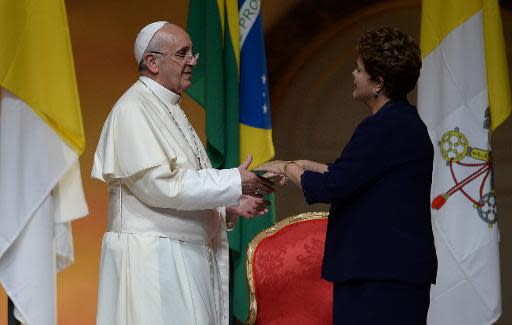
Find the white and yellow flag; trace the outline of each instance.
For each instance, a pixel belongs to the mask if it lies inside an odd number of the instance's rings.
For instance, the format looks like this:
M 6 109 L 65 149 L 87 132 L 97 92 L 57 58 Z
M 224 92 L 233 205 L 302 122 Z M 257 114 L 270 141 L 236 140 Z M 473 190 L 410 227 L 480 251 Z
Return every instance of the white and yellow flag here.
M 490 142 L 492 131 L 510 115 L 511 107 L 510 87 L 498 0 L 424 0 L 422 5 L 421 42 L 423 65 L 418 86 L 418 107 L 421 115 L 428 127 L 435 149 L 435 155 L 432 190 L 432 221 L 439 264 L 437 284 L 432 287 L 428 325 L 482 325 L 496 323 L 501 313 L 500 268 L 499 259 L 499 233 L 497 221 L 496 197 L 493 186 L 492 159 Z
M 0 282 L 16 307 L 15 316 L 27 325 L 56 325 L 56 303 L 55 272 L 64 268 L 73 262 L 73 250 L 70 221 L 88 214 L 83 192 L 78 161 L 79 155 L 83 152 L 85 143 L 64 0 L 30 0 L 22 1 L 0 0 L 0 84 L 1 88 L 0 125 Z

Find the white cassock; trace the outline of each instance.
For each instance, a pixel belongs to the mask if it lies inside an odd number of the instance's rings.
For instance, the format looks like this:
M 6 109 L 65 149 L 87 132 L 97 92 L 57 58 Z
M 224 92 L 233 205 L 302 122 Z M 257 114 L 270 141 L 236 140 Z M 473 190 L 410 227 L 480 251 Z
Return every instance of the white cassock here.
M 103 238 L 100 271 L 97 325 L 161 325 L 165 324 L 228 325 L 228 279 L 229 275 L 228 248 L 225 219 L 225 209 L 220 207 L 239 204 L 241 193 L 241 178 L 237 168 L 220 170 L 212 168 L 201 142 L 177 103 L 181 97 L 148 78 L 141 78 L 121 97 L 112 110 L 104 126 L 95 155 L 92 176 L 109 183 L 109 224 Z

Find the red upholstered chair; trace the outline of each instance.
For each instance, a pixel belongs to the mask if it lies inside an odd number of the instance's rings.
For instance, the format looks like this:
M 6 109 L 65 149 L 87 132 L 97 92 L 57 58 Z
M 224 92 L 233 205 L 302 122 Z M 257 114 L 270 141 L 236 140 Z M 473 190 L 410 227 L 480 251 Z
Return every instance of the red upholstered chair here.
M 246 264 L 249 288 L 250 307 L 248 320 L 248 324 L 267 325 L 285 325 L 289 324 L 306 325 L 323 325 L 332 324 L 332 284 L 321 278 L 321 267 L 327 222 L 327 212 L 310 212 L 285 219 L 258 234 L 249 244 Z

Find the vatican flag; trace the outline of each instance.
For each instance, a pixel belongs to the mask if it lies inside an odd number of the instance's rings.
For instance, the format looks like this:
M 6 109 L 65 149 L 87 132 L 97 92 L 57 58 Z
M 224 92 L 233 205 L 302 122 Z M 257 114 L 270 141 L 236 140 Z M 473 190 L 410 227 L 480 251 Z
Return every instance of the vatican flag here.
M 496 206 L 496 194 L 493 187 L 491 140 L 492 131 L 510 115 L 511 107 L 510 88 L 498 0 L 424 0 L 422 5 L 421 44 L 423 66 L 418 86 L 418 106 L 421 115 L 428 127 L 435 149 L 435 156 L 432 189 L 432 221 L 439 264 L 437 284 L 432 287 L 428 323 L 432 325 L 475 325 L 492 324 L 497 321 L 501 313 L 498 216 Z
M 0 108 L 0 212 L 0 281 L 16 308 L 15 316 L 26 325 L 56 325 L 56 303 L 55 272 L 73 263 L 73 251 L 70 221 L 88 214 L 83 192 L 78 161 L 79 155 L 83 152 L 85 143 L 65 8 L 63 0 L 32 0 L 22 1 L 0 0 L 0 84 L 2 88 Z

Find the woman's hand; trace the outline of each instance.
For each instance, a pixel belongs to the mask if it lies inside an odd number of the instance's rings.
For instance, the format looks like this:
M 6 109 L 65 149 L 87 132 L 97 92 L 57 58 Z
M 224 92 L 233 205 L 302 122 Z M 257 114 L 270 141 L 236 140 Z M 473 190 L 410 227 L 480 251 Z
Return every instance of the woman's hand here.
M 254 170 L 267 172 L 262 176 L 270 180 L 274 183 L 278 183 L 281 187 L 282 186 L 286 185 L 289 179 L 283 174 L 285 169 L 285 165 L 292 163 L 288 161 L 275 160 L 266 163 L 259 167 Z
M 270 173 L 269 175 L 275 175 L 284 176 L 283 173 L 285 164 L 289 163 L 288 161 L 276 160 L 272 161 L 270 161 L 254 169 L 257 171 L 264 171 Z
M 267 172 L 261 176 L 270 180 L 275 184 L 279 184 L 281 187 L 286 185 L 288 181 L 288 179 L 282 175 L 275 174 L 271 172 Z
M 286 184 L 288 180 L 290 180 L 301 189 L 301 177 L 305 170 L 305 169 L 295 161 L 287 161 L 275 160 L 266 163 L 254 169 L 257 171 L 264 171 L 268 173 L 263 177 L 274 178 L 281 177 L 278 184 L 282 185 Z

